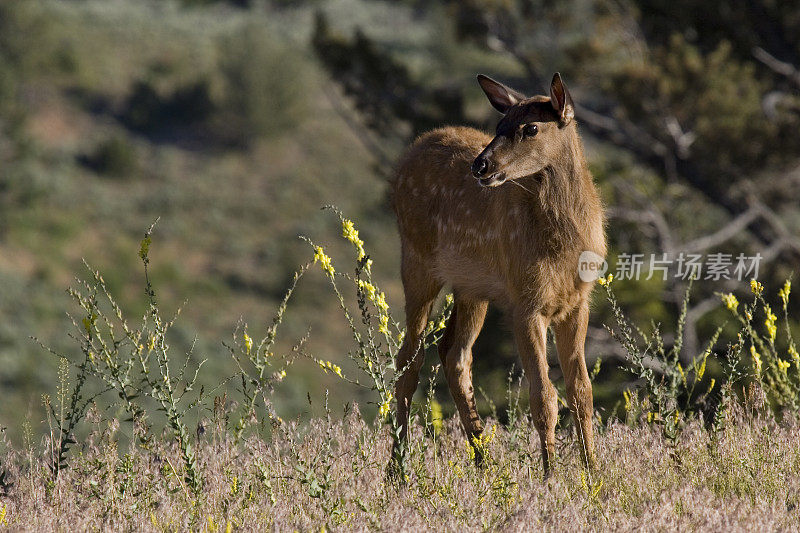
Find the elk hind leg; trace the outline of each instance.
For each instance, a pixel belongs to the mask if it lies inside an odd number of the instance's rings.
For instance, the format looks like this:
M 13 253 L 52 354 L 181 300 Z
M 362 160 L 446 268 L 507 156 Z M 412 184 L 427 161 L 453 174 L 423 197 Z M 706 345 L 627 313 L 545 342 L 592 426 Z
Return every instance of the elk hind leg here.
M 472 377 L 472 347 L 483 325 L 488 305 L 487 301 L 471 301 L 460 299 L 457 294 L 454 308 L 438 351 L 444 367 L 449 388 L 457 408 L 467 437 L 472 445 L 474 437 L 479 437 L 483 429 L 476 405 Z M 480 450 L 476 449 L 476 462 L 481 463 Z

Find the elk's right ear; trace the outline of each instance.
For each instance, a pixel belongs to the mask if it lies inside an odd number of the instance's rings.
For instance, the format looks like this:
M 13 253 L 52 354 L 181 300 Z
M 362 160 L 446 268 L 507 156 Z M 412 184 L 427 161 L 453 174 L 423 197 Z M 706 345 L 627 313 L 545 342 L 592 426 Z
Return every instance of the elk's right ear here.
M 558 72 L 556 72 L 553 77 L 551 84 L 550 93 L 551 103 L 554 110 L 559 115 L 559 122 L 562 127 L 568 124 L 574 117 L 574 104 L 567 88 Z
M 479 83 L 493 107 L 505 115 L 508 109 L 517 103 L 525 99 L 524 95 L 480 73 L 477 77 Z

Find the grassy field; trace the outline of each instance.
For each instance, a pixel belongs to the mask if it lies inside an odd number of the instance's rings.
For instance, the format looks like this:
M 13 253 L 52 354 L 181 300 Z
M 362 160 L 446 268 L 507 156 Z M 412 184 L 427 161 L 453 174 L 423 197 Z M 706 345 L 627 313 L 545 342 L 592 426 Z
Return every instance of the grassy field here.
M 148 233 L 139 246 L 150 304 L 140 323 L 128 319 L 98 271 L 70 292 L 84 314 L 75 316 L 72 337 L 84 356 L 61 359 L 57 388 L 44 398 L 48 435 L 40 440 L 27 422 L 23 446 L 4 440 L 0 464 L 0 527 L 12 530 L 295 530 L 634 530 L 786 530 L 800 527 L 800 449 L 797 445 L 800 362 L 788 323 L 789 281 L 777 292 L 783 308 L 783 325 L 766 301 L 767 289 L 753 280 L 751 300 L 742 302 L 727 293 L 720 300 L 742 327 L 724 353 L 711 351 L 719 336 L 709 340 L 707 350 L 686 366 L 679 359 L 680 343 L 667 350 L 658 331 L 646 333 L 630 323 L 616 301 L 610 276 L 599 280 L 617 319 L 613 334 L 629 353 L 624 370 L 638 376 L 637 387 L 619 392 L 618 409 L 595 418 L 597 467 L 589 471 L 582 464 L 562 389 L 559 394 L 561 406 L 555 474 L 543 480 L 539 440 L 525 408 L 526 380 L 509 376 L 504 411 L 494 408 L 481 438 L 467 443 L 457 419 L 445 418 L 434 393 L 436 366 L 422 400 L 415 404 L 412 436 L 401 456 L 391 454 L 391 436 L 398 431 L 392 392 L 400 371 L 392 364 L 404 334 L 373 277 L 364 244 L 352 222 L 340 215 L 342 235 L 356 256 L 353 273 L 343 272 L 322 247 L 308 239 L 314 258 L 299 270 L 269 328 L 259 339 L 242 324 L 227 346 L 239 372 L 209 391 L 195 388 L 203 366 L 171 350 L 169 340 L 174 318 L 162 315 L 155 286 L 148 281 L 152 239 Z M 309 269 L 322 271 L 351 330 L 352 373 L 304 351 L 302 339 L 288 355 L 272 353 L 283 315 L 291 309 L 291 295 Z M 359 387 L 372 404 L 364 416 L 356 403 L 310 405 L 323 415 L 307 420 L 283 418 L 271 398 L 277 384 L 302 385 L 294 380 L 294 359 L 310 360 L 336 384 Z M 429 326 L 424 342 L 433 346 L 439 339 L 453 301 L 449 297 Z M 705 372 L 711 363 L 724 368 L 722 384 Z M 475 465 L 476 451 L 484 457 L 482 466 Z
M 655 428 L 617 422 L 599 428 L 597 471 L 587 474 L 581 466 L 573 434 L 560 432 L 556 474 L 543 482 L 537 436 L 525 418 L 504 428 L 489 420 L 488 460 L 484 469 L 474 467 L 458 421 L 450 419 L 437 429 L 414 426 L 409 481 L 402 486 L 386 479 L 391 444 L 388 432 L 365 423 L 355 407 L 341 420 L 339 413 L 301 426 L 288 421 L 275 428 L 271 439 L 250 438 L 237 445 L 225 434 L 224 419 L 215 419 L 196 440 L 198 464 L 205 481 L 196 496 L 183 483 L 179 450 L 160 440 L 146 450 L 136 446 L 119 448 L 117 441 L 118 424 L 93 418 L 91 435 L 79 445 L 71 467 L 54 480 L 47 465 L 35 448 L 13 450 L 6 455 L 7 481 L 14 483 L 0 501 L 0 528 L 10 530 L 261 531 L 265 530 L 512 531 L 682 530 L 785 531 L 800 527 L 800 449 L 797 445 L 798 423 L 779 424 L 770 419 L 740 411 L 732 415 L 726 431 L 714 437 L 698 423 L 691 423 L 676 442 L 666 440 Z

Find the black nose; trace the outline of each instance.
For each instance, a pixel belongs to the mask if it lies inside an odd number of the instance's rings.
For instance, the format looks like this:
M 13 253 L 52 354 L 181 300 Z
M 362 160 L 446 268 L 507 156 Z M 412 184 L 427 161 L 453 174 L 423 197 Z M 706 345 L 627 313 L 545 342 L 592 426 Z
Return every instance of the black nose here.
M 481 177 L 485 175 L 489 168 L 489 164 L 486 158 L 478 156 L 474 161 L 471 168 L 473 175 L 477 177 Z

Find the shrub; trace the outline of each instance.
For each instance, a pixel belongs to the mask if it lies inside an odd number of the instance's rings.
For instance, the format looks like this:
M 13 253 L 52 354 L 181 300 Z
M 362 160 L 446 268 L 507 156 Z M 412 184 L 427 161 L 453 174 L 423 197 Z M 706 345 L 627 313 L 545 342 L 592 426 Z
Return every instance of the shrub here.
M 120 178 L 128 177 L 138 172 L 139 168 L 136 149 L 128 139 L 122 136 L 114 135 L 100 143 L 91 154 L 80 157 L 81 163 L 98 173 L 109 177 Z
M 788 306 L 791 284 L 788 280 L 778 293 L 782 306 L 784 343 L 782 348 L 778 348 L 778 318 L 764 297 L 764 287 L 757 280 L 751 280 L 752 302 L 741 304 L 734 294 L 720 294 L 722 302 L 738 321 L 740 330 L 722 351 L 716 347 L 724 326 L 719 326 L 702 353 L 682 355 L 684 323 L 688 307 L 691 284 L 687 290 L 675 332 L 675 340 L 671 348 L 667 348 L 658 324 L 649 335 L 630 323 L 623 313 L 611 288 L 613 276 L 600 279 L 615 318 L 616 328 L 607 327 L 612 335 L 625 349 L 627 360 L 626 370 L 634 374 L 641 382 L 636 392 L 624 391 L 624 406 L 629 422 L 636 424 L 641 420 L 661 426 L 665 436 L 674 441 L 679 437 L 682 427 L 692 419 L 705 416 L 707 425 L 716 432 L 724 428 L 729 407 L 735 400 L 734 385 L 746 385 L 744 404 L 758 410 L 766 404 L 758 398 L 764 396 L 773 416 L 782 417 L 788 414 L 797 416 L 800 405 L 800 359 L 791 330 Z M 714 360 L 724 373 L 722 383 L 705 373 L 710 359 Z M 764 317 L 764 328 L 754 326 L 754 318 L 758 313 Z M 750 371 L 745 368 L 743 354 L 749 344 Z
M 120 118 L 125 125 L 135 131 L 151 134 L 168 130 L 174 128 L 203 124 L 214 112 L 214 105 L 211 97 L 208 80 L 200 79 L 195 81 L 179 86 L 170 93 L 163 95 L 157 91 L 152 82 L 140 80 L 134 83 L 132 90 L 125 103 Z
M 778 297 L 781 303 L 782 329 L 775 313 L 766 299 L 763 285 L 755 280 L 751 281 L 751 291 L 754 295 L 752 301 L 741 305 L 733 294 L 721 295 L 723 302 L 740 324 L 741 329 L 738 335 L 739 345 L 749 344 L 749 352 L 752 368 L 751 376 L 762 389 L 771 408 L 778 417 L 788 413 L 796 414 L 800 408 L 800 358 L 790 325 L 788 307 L 789 298 L 791 291 L 791 281 L 787 280 L 784 285 L 778 292 Z M 758 315 L 763 319 L 763 327 L 758 327 L 755 322 Z M 783 330 L 782 340 L 778 335 L 779 329 Z
M 305 104 L 309 89 L 309 74 L 298 51 L 290 45 L 277 44 L 261 25 L 249 24 L 225 41 L 222 46 L 223 95 L 220 99 L 214 127 L 225 140 L 239 146 L 245 146 L 259 137 L 284 134 L 302 121 L 305 115 Z
M 616 327 L 606 326 L 610 333 L 624 348 L 627 361 L 625 369 L 641 381 L 642 399 L 626 390 L 623 395 L 625 415 L 630 422 L 637 423 L 641 417 L 648 423 L 661 426 L 665 436 L 672 440 L 677 439 L 681 428 L 687 420 L 709 411 L 709 397 L 716 384 L 716 380 L 706 375 L 707 361 L 711 357 L 722 329 L 718 328 L 701 354 L 682 354 L 683 344 L 683 332 L 692 283 L 687 289 L 676 327 L 674 344 L 667 348 L 659 325 L 654 325 L 652 333 L 648 334 L 631 323 L 624 314 L 611 287 L 614 276 L 599 279 L 600 285 L 604 288 L 616 322 Z M 729 359 L 738 361 L 739 348 L 727 354 Z M 684 363 L 688 358 L 690 362 L 684 367 Z

